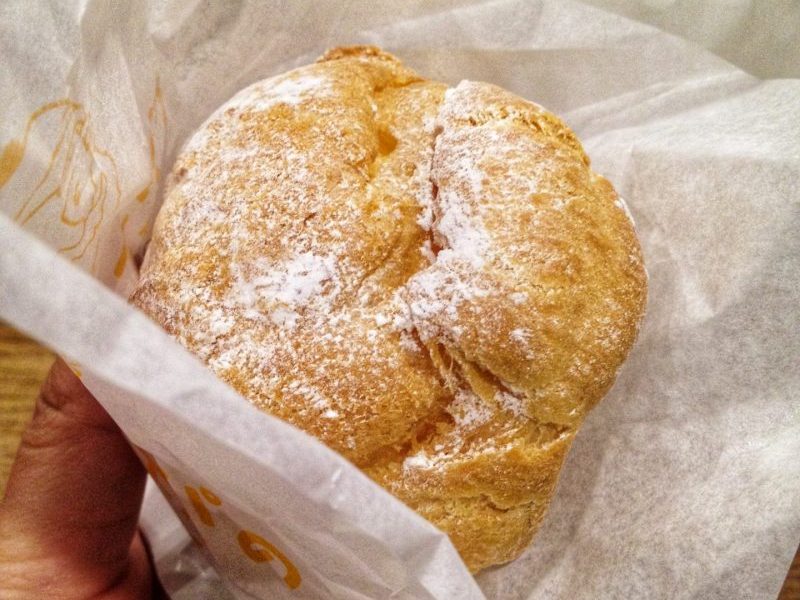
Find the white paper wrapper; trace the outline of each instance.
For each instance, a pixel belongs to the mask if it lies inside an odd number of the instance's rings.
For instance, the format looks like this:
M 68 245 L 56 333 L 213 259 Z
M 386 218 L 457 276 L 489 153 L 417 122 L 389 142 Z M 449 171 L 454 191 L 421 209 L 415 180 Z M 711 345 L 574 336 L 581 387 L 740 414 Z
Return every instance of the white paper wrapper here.
M 137 1 L 34 4 L 20 1 L 0 4 L 0 111 L 0 316 L 65 355 L 138 448 L 168 499 L 203 547 L 196 546 L 152 487 L 142 517 L 165 583 L 175 598 L 365 598 L 521 600 L 531 598 L 772 598 L 777 594 L 800 535 L 800 460 L 798 258 L 800 254 L 800 80 L 760 80 L 758 76 L 797 76 L 798 15 L 797 4 L 738 2 L 628 4 L 612 0 L 593 3 L 667 28 L 694 43 L 595 7 L 560 1 L 435 2 L 259 5 Z M 453 83 L 463 78 L 489 80 L 545 105 L 574 126 L 598 170 L 614 182 L 636 219 L 651 277 L 649 310 L 641 336 L 613 391 L 590 416 L 574 445 L 550 510 L 533 547 L 512 564 L 470 577 L 447 539 L 332 452 L 293 428 L 257 411 L 223 384 L 158 328 L 123 302 L 158 206 L 161 181 L 181 143 L 220 104 L 245 84 L 312 60 L 329 46 L 356 43 L 381 44 L 426 75 Z M 738 62 L 749 74 L 699 45 Z

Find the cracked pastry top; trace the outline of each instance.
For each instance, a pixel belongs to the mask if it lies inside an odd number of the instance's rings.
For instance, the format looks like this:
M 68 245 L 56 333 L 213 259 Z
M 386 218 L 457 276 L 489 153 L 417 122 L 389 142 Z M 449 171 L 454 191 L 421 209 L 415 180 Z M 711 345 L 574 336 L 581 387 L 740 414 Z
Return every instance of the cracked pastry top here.
M 609 182 L 592 172 L 578 139 L 559 119 L 541 107 L 490 84 L 465 81 L 454 87 L 422 78 L 391 55 L 370 46 L 330 50 L 318 62 L 247 87 L 215 112 L 189 141 L 174 166 L 132 300 L 253 404 L 316 436 L 446 533 L 472 571 L 516 558 L 531 540 L 552 494 L 566 452 L 585 415 L 609 389 L 636 336 L 646 297 L 646 278 L 639 245 L 626 209 Z

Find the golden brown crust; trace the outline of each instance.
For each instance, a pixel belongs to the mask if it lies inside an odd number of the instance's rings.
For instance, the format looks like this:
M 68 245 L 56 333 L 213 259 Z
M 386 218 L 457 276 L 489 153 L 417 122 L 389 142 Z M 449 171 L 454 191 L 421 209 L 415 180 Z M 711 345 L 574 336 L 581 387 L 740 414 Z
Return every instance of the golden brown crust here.
M 611 185 L 588 169 L 588 160 L 573 133 L 554 115 L 493 85 L 465 82 L 453 88 L 421 78 L 389 54 L 371 46 L 331 49 L 319 62 L 249 87 L 219 109 L 190 141 L 176 163 L 133 301 L 253 403 L 317 436 L 450 535 L 472 571 L 515 558 L 529 542 L 550 499 L 566 452 L 585 414 L 608 390 L 634 339 L 644 307 L 646 285 L 640 250 L 631 224 Z

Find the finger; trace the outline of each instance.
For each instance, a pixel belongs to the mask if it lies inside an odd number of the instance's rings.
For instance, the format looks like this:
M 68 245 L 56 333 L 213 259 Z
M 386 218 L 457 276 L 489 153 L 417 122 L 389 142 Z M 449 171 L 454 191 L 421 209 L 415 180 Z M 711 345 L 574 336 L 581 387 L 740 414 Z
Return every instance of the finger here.
M 9 478 L 5 497 L 0 508 L 0 563 L 16 565 L 16 572 L 24 574 L 30 565 L 36 565 L 41 578 L 52 578 L 56 589 L 83 587 L 89 596 L 109 589 L 132 575 L 130 570 L 143 571 L 141 585 L 149 587 L 146 558 L 141 540 L 135 537 L 146 474 L 118 427 L 62 360 L 56 360 L 39 395 L 32 421 L 25 432 Z

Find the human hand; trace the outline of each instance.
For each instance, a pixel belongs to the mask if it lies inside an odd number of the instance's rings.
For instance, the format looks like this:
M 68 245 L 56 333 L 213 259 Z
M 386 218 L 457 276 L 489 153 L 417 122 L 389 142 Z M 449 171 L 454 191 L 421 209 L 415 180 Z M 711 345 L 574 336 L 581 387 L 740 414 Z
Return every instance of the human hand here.
M 54 364 L 40 392 L 32 421 L 23 436 L 0 508 L 0 599 L 133 600 L 162 597 L 144 542 L 137 528 L 145 481 L 145 471 L 118 427 L 61 359 Z

